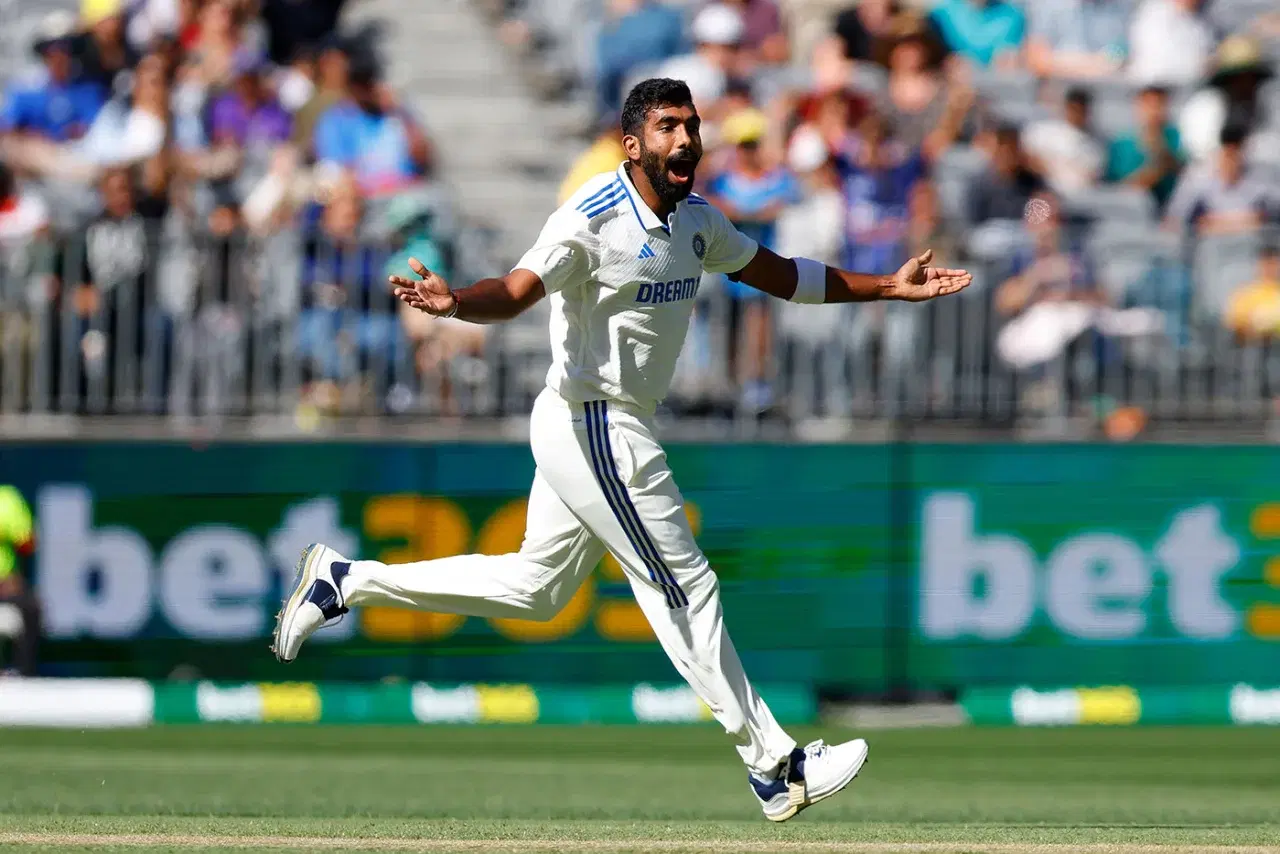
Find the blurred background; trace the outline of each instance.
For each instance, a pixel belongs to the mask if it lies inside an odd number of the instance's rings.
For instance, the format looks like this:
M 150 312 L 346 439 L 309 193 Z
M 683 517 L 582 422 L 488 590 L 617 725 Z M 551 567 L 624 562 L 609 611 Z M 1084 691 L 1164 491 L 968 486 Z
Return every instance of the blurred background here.
M 709 714 L 677 680 L 610 559 L 555 621 L 539 624 L 365 608 L 327 631 L 286 671 L 267 652 L 274 611 L 307 542 L 390 561 L 519 548 L 530 476 L 526 415 L 549 363 L 545 304 L 505 327 L 479 327 L 400 311 L 383 283 L 412 254 L 459 285 L 508 270 L 558 203 L 621 159 L 618 106 L 631 84 L 650 75 L 687 79 L 706 124 L 698 190 L 766 246 L 865 272 L 888 273 L 925 247 L 977 277 L 965 295 L 933 304 L 814 307 L 769 302 L 717 275 L 704 280 L 674 389 L 659 421 L 701 542 L 723 580 L 728 622 L 748 668 L 782 719 L 800 723 L 853 702 L 945 722 L 1280 722 L 1280 491 L 1280 347 L 1280 12 L 1271 0 L 419 0 L 3 0 L 0 20 L 0 668 L 57 682 L 0 680 L 0 721 L 140 724 L 152 721 L 706 720 Z

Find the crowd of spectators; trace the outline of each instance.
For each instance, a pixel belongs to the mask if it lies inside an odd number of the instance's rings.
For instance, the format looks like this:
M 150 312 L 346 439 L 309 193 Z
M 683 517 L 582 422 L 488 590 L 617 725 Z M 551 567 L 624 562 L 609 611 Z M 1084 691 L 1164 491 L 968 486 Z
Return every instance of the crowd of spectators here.
M 62 411 L 154 410 L 195 411 L 210 397 L 289 386 L 278 375 L 293 370 L 303 407 L 336 408 L 355 399 L 385 411 L 407 408 L 422 378 L 450 393 L 446 357 L 476 355 L 484 340 L 456 323 L 428 323 L 399 309 L 384 287 L 386 273 L 411 253 L 446 273 L 452 262 L 452 236 L 433 172 L 433 144 L 420 121 L 386 83 L 369 35 L 338 29 L 343 0 L 83 0 L 78 11 L 44 8 L 26 57 L 10 57 L 0 113 L 0 247 L 6 267 L 0 292 L 5 377 L 22 377 L 24 397 Z
M 697 188 L 743 228 L 781 253 L 804 254 L 867 272 L 888 272 L 913 250 L 930 245 L 949 266 L 968 265 L 980 273 L 971 297 L 989 311 L 993 363 L 1035 383 L 1058 356 L 1086 353 L 1099 372 L 1126 355 L 1125 340 L 1159 333 L 1175 349 L 1225 330 L 1244 343 L 1280 335 L 1274 238 L 1280 209 L 1280 15 L 1272 3 L 1247 0 L 635 0 L 496 0 L 505 36 L 567 91 L 589 100 L 604 130 L 566 178 L 561 197 L 623 157 L 614 126 L 619 99 L 632 82 L 650 75 L 687 79 L 702 116 L 707 150 Z M 852 308 L 844 315 L 767 304 L 724 279 L 704 285 L 704 326 L 717 298 L 729 301 L 731 332 L 724 341 L 695 333 L 686 362 L 728 362 L 735 408 L 766 413 L 778 403 L 768 366 L 785 363 L 782 344 L 788 337 L 809 345 L 825 336 L 840 346 L 871 353 L 883 376 L 907 375 L 922 356 L 930 311 L 895 306 Z

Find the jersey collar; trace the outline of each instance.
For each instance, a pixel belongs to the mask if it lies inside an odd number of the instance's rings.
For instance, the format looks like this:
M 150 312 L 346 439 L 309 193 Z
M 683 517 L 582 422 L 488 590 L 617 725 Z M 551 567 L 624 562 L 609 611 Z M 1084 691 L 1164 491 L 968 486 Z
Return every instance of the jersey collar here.
M 625 160 L 618 168 L 617 172 L 619 179 L 622 183 L 636 217 L 644 230 L 649 231 L 660 230 L 669 235 L 670 230 L 647 205 L 640 196 L 630 179 Z

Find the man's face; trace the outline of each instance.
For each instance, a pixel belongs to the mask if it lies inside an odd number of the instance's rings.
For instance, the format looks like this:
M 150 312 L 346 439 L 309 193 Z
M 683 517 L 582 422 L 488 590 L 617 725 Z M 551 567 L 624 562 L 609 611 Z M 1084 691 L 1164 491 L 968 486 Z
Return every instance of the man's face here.
M 58 83 L 63 83 L 70 79 L 72 72 L 72 61 L 69 46 L 60 43 L 49 47 L 44 52 L 43 56 L 44 62 L 52 80 Z
M 1065 101 L 1065 117 L 1067 122 L 1077 129 L 1085 129 L 1089 121 L 1089 107 L 1087 102 L 1075 99 Z
M 641 135 L 624 137 L 624 144 L 630 160 L 637 161 L 663 204 L 672 204 L 688 197 L 694 183 L 696 169 L 703 152 L 700 131 L 701 120 L 691 105 L 655 108 L 648 113 Z
M 1220 157 L 1220 166 L 1223 178 L 1229 183 L 1235 183 L 1242 177 L 1244 169 L 1244 159 L 1242 146 L 1238 144 L 1225 144 L 1221 146 Z
M 102 193 L 105 211 L 112 216 L 120 218 L 128 216 L 133 211 L 133 196 L 129 175 L 122 171 L 116 171 L 108 174 L 103 180 Z
M 1138 96 L 1137 109 L 1139 122 L 1144 127 L 1162 127 L 1167 123 L 1168 105 L 1168 99 L 1164 93 L 1156 91 L 1147 91 Z

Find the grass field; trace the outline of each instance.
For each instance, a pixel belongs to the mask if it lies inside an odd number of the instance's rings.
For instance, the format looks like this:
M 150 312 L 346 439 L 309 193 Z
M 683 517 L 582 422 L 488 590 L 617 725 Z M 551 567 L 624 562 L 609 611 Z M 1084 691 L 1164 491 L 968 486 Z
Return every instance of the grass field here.
M 1280 851 L 1280 729 L 915 730 L 870 733 L 871 761 L 849 790 L 779 827 L 762 819 L 732 749 L 713 727 L 575 728 L 467 728 L 203 727 L 111 732 L 0 730 L 0 849 L 20 851 L 210 851 L 643 852 L 1094 852 L 1098 853 Z M 828 729 L 828 741 L 849 736 Z

